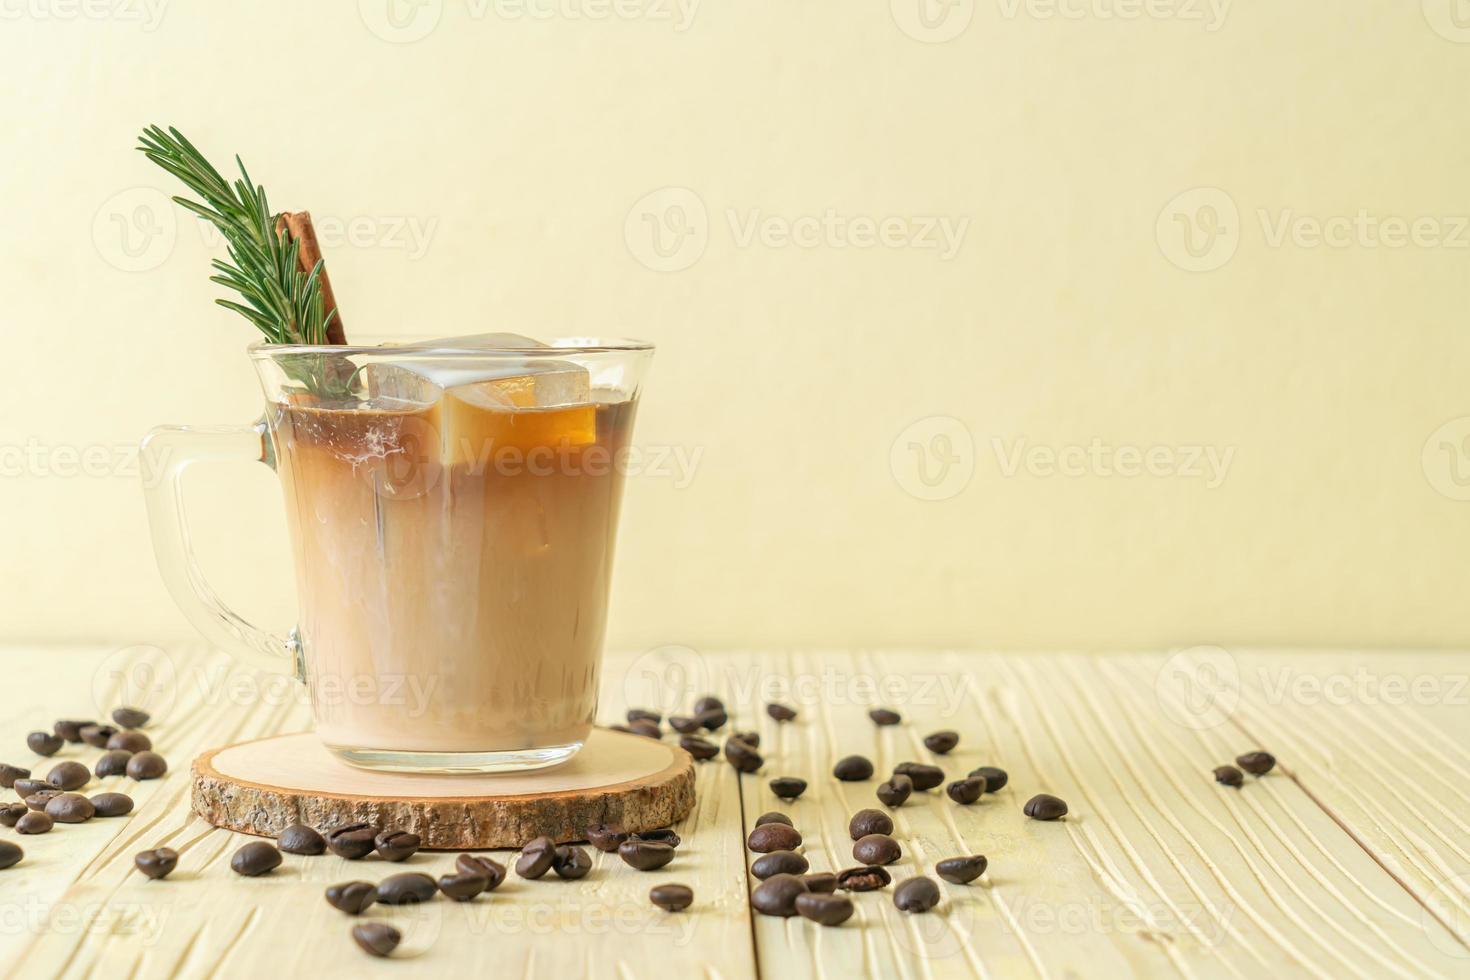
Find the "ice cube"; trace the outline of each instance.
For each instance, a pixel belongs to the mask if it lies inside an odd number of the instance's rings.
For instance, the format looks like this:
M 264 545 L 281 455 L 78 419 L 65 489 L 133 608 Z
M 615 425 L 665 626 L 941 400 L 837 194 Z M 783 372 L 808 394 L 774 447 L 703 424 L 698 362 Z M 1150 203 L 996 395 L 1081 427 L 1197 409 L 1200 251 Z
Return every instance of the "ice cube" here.
M 427 346 L 462 349 L 469 348 L 480 349 L 527 349 L 546 348 L 550 345 L 523 335 L 503 332 L 487 333 L 440 338 L 417 343 L 416 346 Z

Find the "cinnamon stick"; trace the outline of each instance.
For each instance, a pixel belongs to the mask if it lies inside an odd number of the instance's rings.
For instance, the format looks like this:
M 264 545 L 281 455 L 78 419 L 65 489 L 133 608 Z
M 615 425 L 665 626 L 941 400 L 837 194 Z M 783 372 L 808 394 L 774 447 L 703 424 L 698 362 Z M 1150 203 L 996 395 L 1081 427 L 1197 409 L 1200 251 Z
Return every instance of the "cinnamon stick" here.
M 283 212 L 277 216 L 275 226 L 276 233 L 288 232 L 292 240 L 299 243 L 298 256 L 298 266 L 304 273 L 309 273 L 323 257 L 309 211 Z M 334 294 L 325 264 L 318 275 L 325 312 L 329 315 L 337 308 Z M 327 329 L 327 343 L 335 345 L 345 345 L 346 341 L 340 310 Z

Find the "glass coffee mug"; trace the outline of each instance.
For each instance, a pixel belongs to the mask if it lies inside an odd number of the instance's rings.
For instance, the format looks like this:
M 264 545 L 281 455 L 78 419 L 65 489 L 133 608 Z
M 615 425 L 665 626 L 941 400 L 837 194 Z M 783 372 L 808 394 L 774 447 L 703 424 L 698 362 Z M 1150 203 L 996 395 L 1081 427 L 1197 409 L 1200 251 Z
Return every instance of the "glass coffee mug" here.
M 653 348 L 644 342 L 571 339 L 546 345 L 504 334 L 406 346 L 314 347 L 257 344 L 248 350 L 264 389 L 267 412 L 255 425 L 223 428 L 169 426 L 153 430 L 142 443 L 147 472 L 162 476 L 145 491 L 158 564 L 174 600 L 206 639 L 257 667 L 293 671 L 308 687 L 318 734 L 339 758 L 366 768 L 419 772 L 494 772 L 556 765 L 578 752 L 593 726 L 611 569 L 628 445 L 640 388 Z M 288 638 L 253 627 L 225 606 L 200 574 L 184 513 L 180 477 L 195 463 L 255 458 L 275 468 L 283 489 L 295 567 L 300 622 Z

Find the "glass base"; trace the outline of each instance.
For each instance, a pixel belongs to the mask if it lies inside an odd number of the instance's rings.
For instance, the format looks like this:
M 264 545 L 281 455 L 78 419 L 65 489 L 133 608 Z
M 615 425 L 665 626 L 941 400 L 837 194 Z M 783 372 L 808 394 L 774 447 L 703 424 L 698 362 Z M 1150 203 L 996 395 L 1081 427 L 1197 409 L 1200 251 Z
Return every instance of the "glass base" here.
M 344 761 L 359 768 L 381 771 L 410 773 L 461 774 L 484 774 L 522 772 L 551 767 L 567 761 L 584 746 L 582 741 L 561 745 L 537 748 L 487 752 L 404 752 L 356 748 L 327 744 L 328 749 Z

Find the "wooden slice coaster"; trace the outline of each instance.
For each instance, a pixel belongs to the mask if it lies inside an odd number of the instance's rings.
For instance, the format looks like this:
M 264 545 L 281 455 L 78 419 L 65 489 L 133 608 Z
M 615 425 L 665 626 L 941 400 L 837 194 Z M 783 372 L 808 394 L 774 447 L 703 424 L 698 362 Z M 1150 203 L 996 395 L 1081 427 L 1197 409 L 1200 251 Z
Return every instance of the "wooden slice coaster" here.
M 585 839 L 585 827 L 598 823 L 617 823 L 632 832 L 668 826 L 688 814 L 694 803 L 694 762 L 684 750 L 643 736 L 596 728 L 579 754 L 560 766 L 523 773 L 478 776 L 401 774 L 358 769 L 339 760 L 311 733 L 276 736 L 206 751 L 193 762 L 193 810 L 214 826 L 272 838 L 294 822 L 325 830 L 356 821 L 419 833 L 425 849 L 515 848 L 542 834 L 561 842 Z

